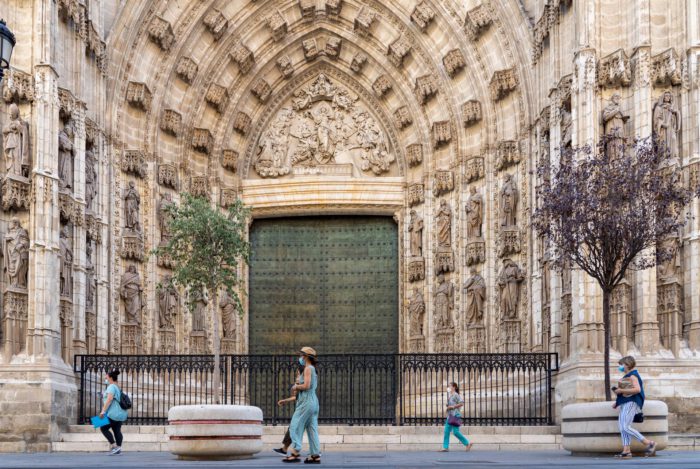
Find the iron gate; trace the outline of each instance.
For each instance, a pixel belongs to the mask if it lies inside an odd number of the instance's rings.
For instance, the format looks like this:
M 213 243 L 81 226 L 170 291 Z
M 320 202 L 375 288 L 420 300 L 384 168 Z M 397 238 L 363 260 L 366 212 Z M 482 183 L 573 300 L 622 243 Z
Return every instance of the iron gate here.
M 324 355 L 318 363 L 320 413 L 319 422 L 323 424 L 368 425 L 430 425 L 444 423 L 447 396 L 445 389 L 450 382 L 457 382 L 465 401 L 463 419 L 466 425 L 549 425 L 553 423 L 552 404 L 552 374 L 558 370 L 558 356 L 554 353 L 525 353 L 521 354 L 414 354 Z M 120 387 L 131 396 L 133 403 L 127 423 L 138 425 L 166 425 L 168 408 L 176 405 L 214 404 L 213 375 L 213 355 L 77 355 L 73 366 L 79 381 L 79 423 L 88 423 L 90 417 L 99 413 L 106 370 L 120 369 Z M 265 422 L 273 425 L 289 423 L 293 410 L 293 406 L 277 407 L 277 401 L 288 396 L 295 379 L 297 355 L 222 355 L 219 372 L 221 377 L 220 403 L 254 405 L 262 408 Z

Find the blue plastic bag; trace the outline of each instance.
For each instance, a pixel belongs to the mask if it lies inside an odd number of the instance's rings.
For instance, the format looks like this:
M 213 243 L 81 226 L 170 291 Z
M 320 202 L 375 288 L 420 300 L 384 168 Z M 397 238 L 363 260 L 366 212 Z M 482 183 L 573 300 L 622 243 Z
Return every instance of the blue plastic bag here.
M 106 416 L 102 418 L 100 418 L 98 414 L 98 416 L 95 416 L 91 417 L 91 424 L 92 422 L 94 428 L 99 428 L 103 426 L 107 425 L 111 422 L 109 420 Z

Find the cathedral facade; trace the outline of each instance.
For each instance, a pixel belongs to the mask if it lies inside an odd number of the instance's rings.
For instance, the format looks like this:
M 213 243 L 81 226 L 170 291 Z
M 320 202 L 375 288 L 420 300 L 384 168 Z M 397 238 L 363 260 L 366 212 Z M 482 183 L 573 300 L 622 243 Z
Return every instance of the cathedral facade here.
M 700 185 L 700 8 L 696 0 L 635 1 L 619 0 L 197 0 L 176 2 L 161 0 L 9 0 L 0 5 L 0 13 L 17 37 L 17 45 L 1 85 L 2 171 L 0 235 L 3 241 L 0 316 L 0 401 L 7 404 L 0 431 L 0 449 L 44 449 L 61 427 L 75 420 L 77 387 L 71 366 L 75 354 L 204 354 L 212 352 L 207 298 L 198 298 L 190 315 L 184 292 L 156 288 L 170 273 L 170 260 L 150 254 L 169 238 L 166 207 L 187 191 L 225 209 L 239 197 L 251 210 L 251 240 L 267 239 L 256 231 L 256 222 L 294 219 L 297 226 L 362 216 L 368 233 L 380 230 L 384 244 L 369 239 L 340 255 L 341 241 L 328 247 L 329 259 L 349 258 L 377 244 L 396 262 L 385 290 L 371 291 L 372 275 L 352 286 L 356 303 L 380 304 L 392 353 L 557 352 L 562 366 L 555 379 L 556 405 L 602 398 L 603 321 L 601 292 L 595 282 L 578 269 L 554 270 L 548 249 L 529 224 L 537 203 L 535 170 L 540 161 L 557 162 L 561 149 L 593 143 L 614 128 L 629 136 L 663 136 L 691 188 Z M 692 201 L 692 218 L 680 234 L 663 241 L 673 246 L 675 257 L 656 268 L 631 273 L 612 297 L 612 356 L 632 354 L 645 375 L 648 395 L 668 402 L 672 431 L 697 431 L 700 398 L 700 202 Z M 241 355 L 257 350 L 250 340 L 270 323 L 251 316 L 264 296 L 253 291 L 265 256 L 255 256 L 242 272 L 245 314 L 237 316 L 230 301 L 221 306 L 222 352 Z M 394 228 L 370 226 L 369 217 L 387 217 Z M 289 294 L 283 306 L 292 311 L 303 302 Z

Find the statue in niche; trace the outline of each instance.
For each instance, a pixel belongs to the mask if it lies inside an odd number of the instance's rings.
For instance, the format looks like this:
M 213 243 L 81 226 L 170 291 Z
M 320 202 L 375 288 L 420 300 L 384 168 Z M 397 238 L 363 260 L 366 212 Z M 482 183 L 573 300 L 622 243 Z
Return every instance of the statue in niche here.
M 168 275 L 164 277 L 158 290 L 158 299 L 159 327 L 162 329 L 174 329 L 173 320 L 176 315 L 179 302 L 179 295 L 172 281 L 172 277 Z
M 500 193 L 501 225 L 501 227 L 506 228 L 515 227 L 517 222 L 516 216 L 518 200 L 518 192 L 512 177 L 510 174 L 506 174 L 504 180 Z
M 223 338 L 230 339 L 234 339 L 236 334 L 236 324 L 238 315 L 235 301 L 227 291 L 224 291 L 219 305 L 222 312 Z
M 572 143 L 572 131 L 573 129 L 571 112 L 565 107 L 560 108 L 561 116 L 560 124 L 561 128 L 561 143 L 562 148 L 571 147 Z
M 124 303 L 125 309 L 125 323 L 131 323 L 140 324 L 140 314 L 144 304 L 142 300 L 143 289 L 141 283 L 139 274 L 135 265 L 131 264 L 128 267 L 126 272 L 122 275 L 120 285 L 120 295 Z
M 440 273 L 437 278 L 438 282 L 438 287 L 434 293 L 435 309 L 436 319 L 437 317 L 438 328 L 443 329 L 448 329 L 453 327 L 452 315 L 452 311 L 454 308 L 454 286 L 451 281 L 446 281 L 444 274 Z
M 9 175 L 27 177 L 29 173 L 29 128 L 27 123 L 21 119 L 18 106 L 13 102 L 9 107 L 9 122 L 2 128 L 3 138 L 3 145 L 6 162 L 6 174 Z
M 27 288 L 28 258 L 30 241 L 27 231 L 22 227 L 18 218 L 14 216 L 10 221 L 10 226 L 4 238 L 3 254 L 4 260 L 4 268 L 8 275 L 9 283 L 11 287 Z
M 471 268 L 470 273 L 471 277 L 465 282 L 464 289 L 466 294 L 467 304 L 466 310 L 467 314 L 467 323 L 471 325 L 480 324 L 483 322 L 484 305 L 486 297 L 486 288 L 485 281 L 482 276 L 478 274 L 475 268 Z
M 669 158 L 678 158 L 679 154 L 679 133 L 681 126 L 681 118 L 680 113 L 674 104 L 674 97 L 670 91 L 665 91 L 654 105 L 653 110 L 653 127 L 654 135 L 658 142 L 663 145 L 668 152 Z
M 413 295 L 409 301 L 408 308 L 410 323 L 409 333 L 411 337 L 420 337 L 424 336 L 424 326 L 425 304 L 424 298 L 418 287 L 414 288 Z
M 602 110 L 602 121 L 604 128 L 604 135 L 609 139 L 606 143 L 606 151 L 610 159 L 614 159 L 620 156 L 622 146 L 625 133 L 624 128 L 624 124 L 629 119 L 629 115 L 626 115 L 622 112 L 620 103 L 621 97 L 617 92 L 611 98 L 609 104 Z
M 483 199 L 474 186 L 470 187 L 470 196 L 466 204 L 465 208 L 467 219 L 467 238 L 470 239 L 482 238 L 483 206 Z
M 59 165 L 58 169 L 59 183 L 59 189 L 72 189 L 73 185 L 73 166 L 75 150 L 73 142 L 74 133 L 72 127 L 68 122 L 59 133 Z
M 418 257 L 422 257 L 422 234 L 424 227 L 424 220 L 417 214 L 415 210 L 410 210 L 411 220 L 408 229 L 410 236 L 410 252 L 411 256 Z
M 172 215 L 169 212 L 169 207 L 174 206 L 171 193 L 163 193 L 157 207 L 158 224 L 161 236 L 161 244 L 167 243 L 171 236 L 170 228 L 169 225 L 172 219 Z
M 524 275 L 522 271 L 512 259 L 504 259 L 502 268 L 498 278 L 498 283 L 500 294 L 500 302 L 501 314 L 504 319 L 518 319 L 518 305 L 520 290 L 520 284 L 524 279 Z
M 96 288 L 95 267 L 92 258 L 93 249 L 91 240 L 86 243 L 86 268 L 85 266 L 86 274 L 86 310 L 90 311 L 94 311 L 94 304 Z
M 541 243 L 541 248 L 540 248 L 543 253 L 540 257 L 540 263 L 542 270 L 542 300 L 545 305 L 549 303 L 550 297 L 551 279 L 550 281 L 552 259 L 551 258 L 548 250 L 544 247 L 544 243 Z
M 660 250 L 664 253 L 663 259 L 658 265 L 657 269 L 659 278 L 661 281 L 680 280 L 681 268 L 682 266 L 680 253 L 681 247 L 679 239 L 677 236 L 671 236 L 661 242 Z
M 124 194 L 125 220 L 125 228 L 134 232 L 140 232 L 139 216 L 140 204 L 140 196 L 135 186 L 134 181 L 130 181 Z
M 73 254 L 67 226 L 65 226 L 60 230 L 59 247 L 60 253 L 59 257 L 60 291 L 60 295 L 68 297 L 72 294 L 72 274 Z
M 96 169 L 96 160 L 93 152 L 90 148 L 85 151 L 85 192 L 86 208 L 91 211 L 92 207 L 92 203 L 97 194 L 97 179 L 98 177 Z
M 190 290 L 190 299 L 192 310 L 192 331 L 200 332 L 205 330 L 205 315 L 208 302 L 208 296 L 206 292 L 199 289 Z
M 437 233 L 438 247 L 451 247 L 451 230 L 452 212 L 450 206 L 445 199 L 441 199 L 439 208 L 436 217 Z

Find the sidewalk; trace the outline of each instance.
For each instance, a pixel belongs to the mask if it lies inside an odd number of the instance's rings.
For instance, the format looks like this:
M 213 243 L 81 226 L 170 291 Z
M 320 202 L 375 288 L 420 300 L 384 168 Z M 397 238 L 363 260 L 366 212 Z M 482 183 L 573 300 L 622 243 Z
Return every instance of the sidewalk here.
M 322 468 L 394 468 L 409 469 L 446 467 L 451 468 L 535 468 L 550 467 L 554 469 L 566 467 L 585 468 L 653 467 L 658 468 L 700 468 L 700 452 L 665 451 L 652 458 L 636 457 L 630 460 L 618 461 L 609 456 L 589 457 L 572 457 L 565 451 L 474 451 L 467 453 L 458 450 L 456 445 L 450 453 L 424 452 L 353 453 L 335 452 L 324 454 Z M 86 468 L 167 468 L 171 469 L 186 468 L 266 468 L 295 467 L 319 467 L 300 464 L 283 464 L 279 456 L 270 452 L 265 452 L 250 460 L 201 462 L 179 461 L 169 453 L 159 452 L 126 452 L 120 455 L 112 456 L 90 453 L 46 453 L 24 454 L 0 454 L 0 468 L 59 468 L 63 469 Z

